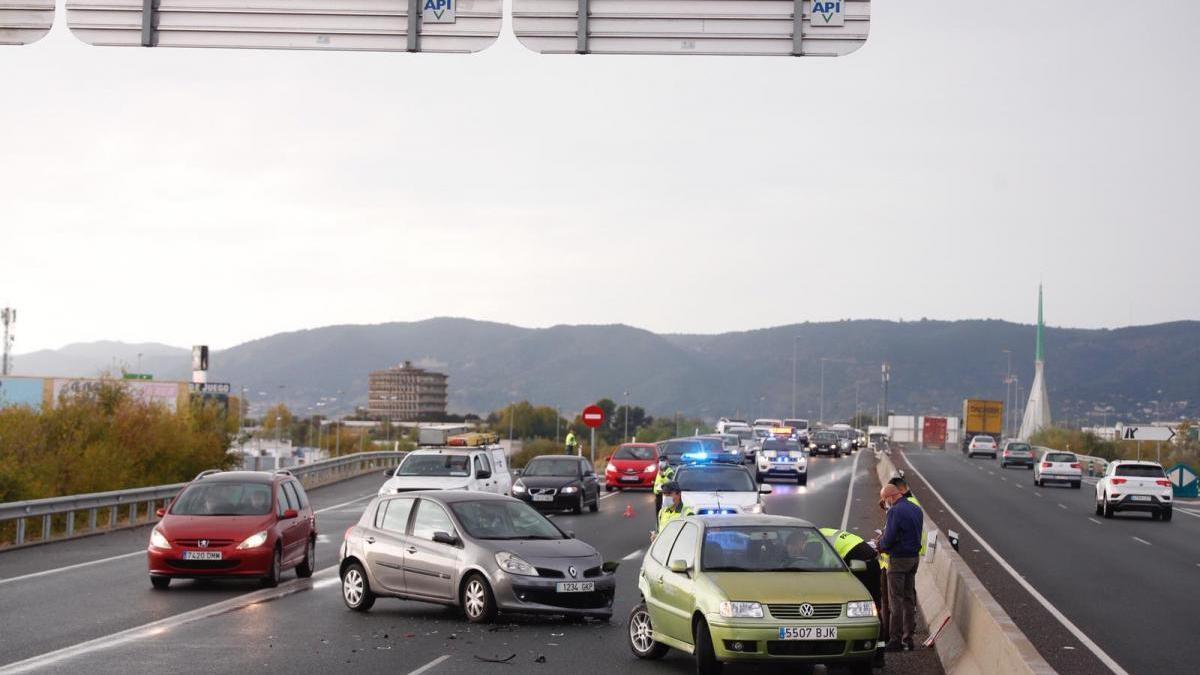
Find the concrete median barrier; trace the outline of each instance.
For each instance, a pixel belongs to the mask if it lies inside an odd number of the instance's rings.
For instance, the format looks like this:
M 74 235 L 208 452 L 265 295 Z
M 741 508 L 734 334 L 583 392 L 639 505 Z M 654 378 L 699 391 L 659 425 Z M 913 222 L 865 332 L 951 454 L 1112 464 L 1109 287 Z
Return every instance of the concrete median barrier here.
M 932 635 L 947 617 L 952 617 L 934 644 L 947 675 L 1038 674 L 1052 674 L 1056 672 L 1041 656 L 1033 645 L 951 546 L 943 533 L 926 512 L 925 519 L 926 534 L 936 533 L 936 545 L 929 548 L 918 569 L 916 585 L 919 605 Z M 881 486 L 898 473 L 888 455 L 879 453 L 876 467 Z

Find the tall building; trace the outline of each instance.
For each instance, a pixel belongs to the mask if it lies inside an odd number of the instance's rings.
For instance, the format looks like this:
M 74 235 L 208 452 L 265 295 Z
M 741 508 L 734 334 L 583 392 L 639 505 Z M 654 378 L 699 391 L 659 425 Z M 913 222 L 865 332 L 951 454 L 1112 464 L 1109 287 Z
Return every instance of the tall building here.
M 393 421 L 419 421 L 445 418 L 447 406 L 447 375 L 414 367 L 409 360 L 397 367 L 371 372 L 369 377 L 368 410 L 370 414 Z
M 1036 340 L 1035 373 L 1018 436 L 1021 441 L 1028 441 L 1033 434 L 1051 425 L 1051 418 L 1050 407 L 1045 380 L 1044 361 L 1044 343 L 1043 296 L 1041 284 L 1039 285 L 1038 304 L 1038 320 Z

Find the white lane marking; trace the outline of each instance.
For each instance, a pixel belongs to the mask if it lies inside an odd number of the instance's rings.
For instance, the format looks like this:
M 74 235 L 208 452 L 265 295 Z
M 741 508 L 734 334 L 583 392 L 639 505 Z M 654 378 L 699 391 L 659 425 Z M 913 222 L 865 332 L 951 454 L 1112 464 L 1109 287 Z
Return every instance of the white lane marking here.
M 1103 525 L 1102 521 L 1100 521 L 1094 518 L 1089 517 L 1088 520 L 1098 525 Z
M 339 504 L 313 511 L 316 514 L 323 513 L 329 511 L 338 509 L 344 507 L 369 499 L 374 498 L 377 494 L 371 494 Z
M 330 539 L 328 535 L 320 534 L 317 537 L 317 543 L 329 543 Z
M 318 589 L 323 588 L 334 585 L 340 583 L 340 578 L 336 576 L 328 578 L 319 580 L 313 584 L 313 589 Z
M 638 549 L 623 557 L 623 560 L 628 561 L 633 560 L 642 555 L 644 550 Z
M 855 456 L 851 469 L 846 501 L 841 522 L 840 530 L 845 530 L 847 526 L 851 507 L 855 481 L 858 467 L 858 463 L 864 453 L 858 452 Z
M 1001 480 L 1003 481 L 1007 481 L 1007 477 L 1003 477 L 1002 475 Z
M 132 552 L 86 562 L 76 564 L 5 579 L 0 579 L 0 585 L 38 577 L 104 563 L 133 556 L 146 554 L 145 549 Z
M 1187 509 L 1176 507 L 1174 507 L 1174 510 L 1178 511 L 1185 514 L 1195 517 L 1200 518 L 1200 513 Z
M 599 499 L 601 501 L 609 498 L 619 496 L 617 495 L 623 494 L 619 491 L 614 492 L 610 493 L 600 496 Z
M 933 486 L 921 473 L 911 461 L 909 467 L 926 485 L 936 498 L 940 500 L 951 514 L 961 523 L 963 527 L 1000 565 L 1019 584 L 1103 663 L 1116 675 L 1130 675 L 1124 669 L 1038 591 L 1022 576 L 985 540 L 956 512 L 946 499 L 941 496 Z
M 987 473 L 989 474 L 987 475 L 994 475 L 994 472 L 989 470 Z
M 447 654 L 437 658 L 421 667 L 408 673 L 408 675 L 421 675 L 421 674 L 429 671 L 438 665 L 451 658 L 451 655 Z
M 156 637 L 185 624 L 244 608 L 248 606 L 281 598 L 312 587 L 329 577 L 337 578 L 337 564 L 318 571 L 311 579 L 296 579 L 282 583 L 276 588 L 256 591 L 111 634 L 52 651 L 0 667 L 0 671 L 7 673 L 22 673 L 55 665 L 73 658 L 143 639 Z
M 1035 491 L 1035 495 L 1040 498 L 1041 497 L 1043 497 L 1044 496 L 1040 493 Z
M 1023 488 L 1023 485 L 1019 483 L 1017 483 L 1014 485 L 1018 488 Z
M 1058 503 L 1058 506 L 1063 509 L 1068 509 L 1068 507 L 1060 503 Z
M 1131 538 L 1145 545 L 1149 546 L 1153 545 L 1151 543 L 1145 540 L 1135 536 Z

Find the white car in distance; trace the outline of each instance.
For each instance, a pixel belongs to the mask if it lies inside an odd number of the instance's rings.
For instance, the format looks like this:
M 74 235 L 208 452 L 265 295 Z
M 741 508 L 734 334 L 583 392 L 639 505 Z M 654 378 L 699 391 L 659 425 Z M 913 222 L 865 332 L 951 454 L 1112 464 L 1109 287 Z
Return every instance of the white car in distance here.
M 1170 521 L 1172 517 L 1172 486 L 1161 465 L 1155 462 L 1125 460 L 1111 462 L 1105 474 L 1096 485 L 1096 514 L 1110 519 L 1117 513 L 1123 511 L 1148 512 L 1154 520 Z
M 968 444 L 966 451 L 967 458 L 971 458 L 977 455 L 987 455 L 994 459 L 997 457 L 997 445 L 996 441 L 992 436 L 986 435 L 977 435 L 972 438 Z
M 1038 461 L 1034 465 L 1034 486 L 1044 487 L 1048 482 L 1068 483 L 1072 489 L 1080 489 L 1082 477 L 1082 471 L 1081 464 L 1074 453 L 1043 449 L 1044 451 Z
M 398 467 L 384 472 L 388 479 L 379 489 L 380 495 L 422 490 L 466 490 L 508 495 L 513 484 L 503 449 L 499 446 L 485 446 L 474 448 L 421 448 L 407 454 Z

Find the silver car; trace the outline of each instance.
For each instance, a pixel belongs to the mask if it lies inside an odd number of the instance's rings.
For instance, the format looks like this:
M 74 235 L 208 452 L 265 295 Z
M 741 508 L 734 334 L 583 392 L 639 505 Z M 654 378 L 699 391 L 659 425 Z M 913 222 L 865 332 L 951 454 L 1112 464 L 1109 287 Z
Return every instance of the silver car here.
M 490 622 L 498 611 L 611 618 L 615 586 L 615 563 L 604 563 L 595 548 L 558 529 L 552 522 L 522 501 L 501 495 L 463 491 L 428 491 L 379 496 L 369 504 L 359 522 L 347 531 L 339 554 L 343 601 L 351 610 L 368 611 L 377 597 L 386 596 L 461 607 L 470 622 Z

